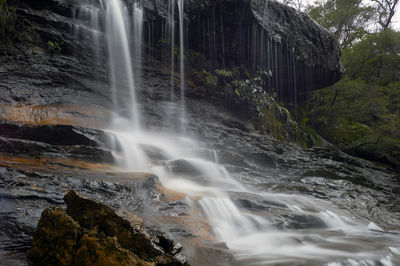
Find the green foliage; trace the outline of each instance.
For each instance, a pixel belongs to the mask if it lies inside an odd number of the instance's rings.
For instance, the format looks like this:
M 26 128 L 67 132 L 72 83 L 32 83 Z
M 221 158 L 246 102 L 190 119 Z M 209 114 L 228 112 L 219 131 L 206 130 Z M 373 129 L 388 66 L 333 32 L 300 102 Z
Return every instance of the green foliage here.
M 226 69 L 217 69 L 214 71 L 215 73 L 218 77 L 222 77 L 224 79 L 230 79 L 234 77 L 234 72 L 229 70 L 225 68 Z
M 3 9 L 4 5 L 5 7 L 6 1 L 6 0 L 0 0 L 0 9 Z
M 8 36 L 6 36 L 14 31 L 14 30 L 16 19 L 15 8 L 11 7 L 8 7 L 7 2 L 4 0 L 0 0 L 0 36 L 2 41 L 5 42 Z
M 308 102 L 309 120 L 305 122 L 329 141 L 351 154 L 391 164 L 400 167 L 400 33 L 389 28 L 391 17 L 390 11 L 396 6 L 397 1 L 385 1 L 387 5 L 377 9 L 376 5 L 367 6 L 361 0 L 328 0 L 323 2 L 319 1 L 316 5 L 309 9 L 310 16 L 333 33 L 342 46 L 342 61 L 347 72 L 345 78 L 334 86 L 314 92 Z M 381 26 L 384 30 L 378 32 L 370 33 L 371 29 L 376 29 Z M 382 1 L 373 1 L 378 5 Z M 371 28 L 371 24 L 376 26 Z
M 350 47 L 354 42 L 354 41 L 362 39 L 368 31 L 367 28 L 374 16 L 374 10 L 372 7 L 364 5 L 362 0 L 328 0 L 326 1 L 317 1 L 315 5 L 308 8 L 308 12 L 311 17 L 321 25 L 330 31 L 339 42 L 342 48 Z
M 376 34 L 370 34 L 363 40 L 357 43 L 351 48 L 345 49 L 343 52 L 343 61 L 344 65 L 347 70 L 348 77 L 352 79 L 360 78 L 366 81 L 383 85 L 387 85 L 393 82 L 400 81 L 400 33 L 389 29 Z
M 47 46 L 49 51 L 52 56 L 54 55 L 58 55 L 60 54 L 62 49 L 60 43 L 55 41 L 54 42 L 52 41 L 48 41 Z
M 308 102 L 309 110 L 308 116 L 310 117 L 308 124 L 329 141 L 335 144 L 341 149 L 357 156 L 361 156 L 369 159 L 378 160 L 396 166 L 400 166 L 400 82 L 392 83 L 386 86 L 375 83 L 368 82 L 363 79 L 349 79 L 348 77 L 332 87 L 324 89 L 314 92 Z
M 204 70 L 203 73 L 205 77 L 205 84 L 207 88 L 212 89 L 216 89 L 218 85 L 218 78 L 216 76 L 212 75 L 208 72 Z
M 7 0 L 0 0 L 0 44 L 4 44 L 8 45 L 17 43 L 21 43 L 27 45 L 33 44 L 37 41 L 38 37 L 36 30 L 29 20 L 20 18 L 16 13 L 16 6 L 8 5 Z
M 263 116 L 263 111 L 267 108 L 272 109 L 273 104 L 276 100 L 275 95 L 267 93 L 262 86 L 263 80 L 258 73 L 251 79 L 247 79 L 243 80 L 239 79 L 233 80 L 229 85 L 234 92 L 234 102 L 237 104 L 243 104 L 247 106 L 249 115 L 252 116 Z

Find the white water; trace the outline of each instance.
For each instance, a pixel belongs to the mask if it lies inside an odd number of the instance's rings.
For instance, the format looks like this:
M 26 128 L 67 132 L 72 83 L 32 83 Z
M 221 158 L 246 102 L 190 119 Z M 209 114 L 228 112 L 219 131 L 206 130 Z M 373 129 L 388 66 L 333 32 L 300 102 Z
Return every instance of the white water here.
M 194 205 L 201 207 L 212 228 L 212 233 L 220 240 L 225 242 L 240 262 L 244 265 L 284 264 L 289 265 L 297 263 L 305 265 L 313 264 L 344 265 L 373 265 L 379 262 L 384 265 L 395 265 L 400 255 L 399 249 L 388 245 L 400 245 L 397 236 L 387 235 L 376 225 L 367 220 L 356 218 L 350 213 L 340 209 L 327 202 L 317 200 L 303 196 L 263 192 L 254 187 L 244 186 L 238 177 L 234 178 L 223 165 L 219 164 L 219 155 L 215 150 L 211 150 L 182 134 L 164 132 L 160 133 L 147 130 L 141 125 L 138 101 L 136 97 L 136 79 L 141 77 L 143 10 L 141 4 L 134 4 L 132 13 L 133 19 L 127 20 L 126 8 L 121 0 L 108 0 L 104 6 L 107 44 L 110 66 L 110 76 L 112 96 L 116 113 L 121 113 L 122 108 L 129 114 L 127 118 L 116 115 L 110 130 L 116 137 L 122 148 L 122 152 L 116 155 L 123 171 L 151 172 L 158 175 L 163 185 L 173 190 L 185 193 L 191 198 Z M 185 126 L 184 73 L 184 49 L 183 18 L 184 0 L 178 0 L 180 40 L 180 73 L 181 77 L 180 118 L 182 130 Z M 236 201 L 243 198 L 274 203 L 268 209 L 252 210 L 239 205 Z M 171 80 L 173 85 L 174 61 L 174 1 L 170 0 L 172 42 L 171 47 Z M 291 216 L 309 217 L 313 221 L 317 221 L 321 226 L 310 226 L 300 227 L 289 224 L 294 221 Z M 128 28 L 133 27 L 133 41 L 129 42 Z M 275 221 L 284 221 L 281 225 Z M 127 25 L 131 21 L 133 25 Z
M 140 130 L 140 117 L 138 103 L 136 96 L 136 92 L 132 65 L 131 60 L 132 59 L 129 44 L 129 40 L 126 22 L 127 14 L 123 11 L 127 9 L 120 0 L 109 0 L 106 5 L 106 15 L 105 19 L 106 29 L 106 35 L 110 67 L 109 69 L 111 85 L 112 97 L 115 110 L 119 109 L 120 105 L 119 94 L 122 92 L 128 92 L 130 100 L 124 108 L 129 112 L 132 126 L 135 130 Z
M 316 200 L 303 196 L 261 192 L 254 188 L 244 186 L 236 179 L 232 178 L 224 166 L 217 163 L 217 157 L 212 150 L 207 157 L 203 155 L 205 147 L 188 138 L 151 132 L 144 132 L 140 134 L 133 134 L 120 132 L 115 132 L 120 142 L 124 147 L 124 160 L 129 163 L 125 165 L 125 171 L 143 171 L 155 173 L 164 185 L 170 189 L 187 194 L 193 201 L 195 205 L 199 205 L 204 212 L 212 228 L 213 234 L 219 239 L 225 242 L 239 261 L 246 265 L 259 265 L 279 263 L 286 263 L 290 265 L 297 262 L 306 265 L 312 262 L 318 265 L 326 263 L 338 263 L 333 265 L 347 265 L 348 261 L 353 262 L 349 265 L 378 265 L 374 262 L 381 261 L 382 265 L 396 265 L 391 263 L 400 257 L 392 253 L 388 248 L 382 248 L 390 243 L 399 244 L 397 236 L 386 235 L 383 231 L 376 231 L 380 228 L 368 221 L 352 217 L 351 213 L 341 210 L 326 202 Z M 275 214 L 267 211 L 251 211 L 242 208 L 235 203 L 234 199 L 242 194 L 282 205 Z M 275 219 L 281 219 L 279 212 L 306 217 L 312 217 L 321 223 L 323 227 L 300 229 L 287 224 L 285 229 L 276 226 Z M 156 159 L 148 154 L 148 150 L 161 154 L 162 159 Z M 177 166 L 177 162 L 185 162 L 184 166 Z M 365 264 L 365 260 L 373 263 Z M 382 247 L 376 250 L 376 246 Z M 189 167 L 189 170 L 182 169 Z
M 180 99 L 181 103 L 180 108 L 180 114 L 181 132 L 185 132 L 186 125 L 185 112 L 185 68 L 184 61 L 185 63 L 184 52 L 184 0 L 178 0 L 179 21 L 180 43 Z
M 170 41 L 170 51 L 171 71 L 171 95 L 173 95 L 174 91 L 175 83 L 174 79 L 175 67 L 175 58 L 174 54 L 175 42 L 175 0 L 169 0 L 168 9 L 168 16 L 167 20 L 168 26 L 169 35 Z
M 143 19 L 144 12 L 143 14 L 142 0 L 139 0 L 133 4 L 133 15 L 132 13 L 133 21 L 133 51 L 134 49 L 133 57 L 134 71 L 135 83 L 135 87 L 138 89 L 141 83 L 142 73 L 142 62 L 143 40 Z

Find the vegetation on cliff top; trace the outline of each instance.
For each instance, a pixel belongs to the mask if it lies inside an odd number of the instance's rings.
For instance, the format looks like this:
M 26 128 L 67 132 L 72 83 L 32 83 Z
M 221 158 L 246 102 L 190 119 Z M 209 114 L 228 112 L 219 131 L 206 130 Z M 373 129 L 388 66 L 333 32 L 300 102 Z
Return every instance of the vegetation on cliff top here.
M 346 4 L 338 5 L 339 1 L 329 0 L 325 4 L 319 3 L 309 11 L 313 18 L 332 31 L 340 42 L 342 47 L 342 61 L 347 72 L 343 80 L 331 87 L 314 92 L 308 102 L 309 125 L 325 138 L 336 145 L 341 149 L 353 155 L 390 164 L 400 168 L 400 32 L 390 29 L 390 21 L 393 16 L 392 10 L 379 10 L 363 5 L 361 1 L 353 0 L 352 12 L 345 12 Z M 391 7 L 399 1 L 387 1 L 392 3 Z M 376 17 L 380 19 L 376 22 L 371 21 Z M 330 5 L 335 2 L 337 5 Z M 374 16 L 370 14 L 379 14 Z

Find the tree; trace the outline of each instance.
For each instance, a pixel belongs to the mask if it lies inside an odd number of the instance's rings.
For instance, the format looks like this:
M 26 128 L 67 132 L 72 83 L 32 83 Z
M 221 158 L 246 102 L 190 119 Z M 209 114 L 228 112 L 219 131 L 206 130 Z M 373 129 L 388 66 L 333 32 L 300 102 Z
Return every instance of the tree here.
M 355 44 L 353 47 L 343 50 L 343 62 L 347 71 L 347 75 L 352 79 L 360 78 L 368 82 L 386 86 L 391 83 L 396 82 L 400 82 L 400 32 L 397 32 L 390 29 L 386 29 L 378 33 L 370 34 L 363 40 Z
M 355 41 L 363 38 L 367 33 L 373 18 L 374 10 L 371 6 L 364 5 L 362 0 L 329 0 L 323 1 L 319 0 L 315 4 L 309 7 L 307 11 L 312 18 L 322 26 L 329 30 L 340 43 L 341 48 L 346 48 L 351 46 Z
M 382 28 L 383 29 L 387 29 L 390 27 L 393 17 L 394 17 L 396 8 L 399 2 L 399 0 L 370 0 L 375 3 L 375 7 L 377 11 L 378 19 L 378 23 Z
M 280 2 L 286 5 L 291 6 L 300 11 L 305 11 L 309 5 L 309 0 L 281 0 Z

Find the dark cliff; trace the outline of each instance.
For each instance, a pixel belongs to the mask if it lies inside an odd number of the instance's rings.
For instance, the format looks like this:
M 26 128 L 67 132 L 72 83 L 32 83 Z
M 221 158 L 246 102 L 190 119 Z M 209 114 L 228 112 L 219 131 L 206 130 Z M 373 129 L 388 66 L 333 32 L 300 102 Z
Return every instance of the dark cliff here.
M 189 0 L 185 2 L 187 48 L 200 52 L 205 55 L 213 69 L 235 66 L 245 66 L 251 73 L 262 69 L 270 74 L 265 90 L 275 90 L 281 100 L 292 103 L 304 98 L 309 91 L 331 85 L 342 78 L 343 71 L 340 61 L 340 51 L 336 42 L 330 34 L 306 15 L 274 1 L 250 0 L 205 0 L 201 1 Z M 91 17 L 80 8 L 84 3 L 74 0 L 48 0 L 39 2 L 30 0 L 18 0 L 17 5 L 17 15 L 32 21 L 40 37 L 41 47 L 46 47 L 49 41 L 61 43 L 62 54 L 70 57 L 61 59 L 74 62 L 63 62 L 55 67 L 62 70 L 62 76 L 66 73 L 74 76 L 91 77 L 95 71 L 98 80 L 107 83 L 105 52 L 97 53 L 104 56 L 96 61 L 101 67 L 94 67 L 92 41 L 88 32 L 77 30 L 77 25 L 89 24 Z M 160 56 L 160 44 L 165 36 L 168 11 L 168 0 L 145 0 L 143 4 L 146 10 L 144 29 L 144 38 L 150 55 Z M 91 87 L 91 85 L 86 82 L 85 87 Z M 92 3 L 100 5 L 99 0 Z M 105 25 L 99 25 L 101 30 Z

